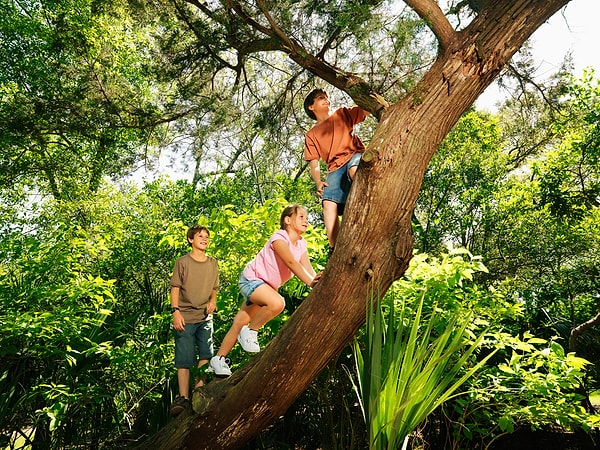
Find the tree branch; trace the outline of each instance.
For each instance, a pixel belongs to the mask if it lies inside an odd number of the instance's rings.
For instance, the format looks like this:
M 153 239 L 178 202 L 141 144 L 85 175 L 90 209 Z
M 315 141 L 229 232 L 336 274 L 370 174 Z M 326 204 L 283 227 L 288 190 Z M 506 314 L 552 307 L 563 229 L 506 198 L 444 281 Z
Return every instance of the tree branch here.
M 192 22 L 185 12 L 180 6 L 176 0 L 173 4 L 182 21 L 196 37 L 199 42 L 203 42 L 202 36 L 200 36 Z M 237 67 L 229 63 L 214 52 L 210 45 L 203 44 L 202 47 L 206 49 L 207 53 L 213 58 L 220 63 L 222 67 L 226 67 L 237 72 Z M 221 23 L 221 22 L 216 19 L 215 15 L 200 2 L 193 0 L 186 0 L 198 8 L 211 19 Z
M 456 32 L 440 8 L 436 1 L 430 0 L 405 0 L 405 3 L 410 7 L 427 23 L 429 27 L 438 39 L 441 50 L 448 48 L 456 36 Z
M 569 342 L 569 349 L 572 353 L 577 351 L 577 342 L 578 338 L 583 332 L 592 327 L 596 325 L 600 324 L 600 312 L 598 312 L 596 316 L 589 320 L 575 327 L 571 330 Z
M 234 0 L 227 0 L 226 3 L 241 20 L 255 30 L 267 36 L 267 38 L 243 43 L 235 42 L 229 43 L 242 54 L 248 54 L 253 52 L 278 50 L 285 53 L 298 64 L 335 87 L 345 92 L 360 106 L 374 115 L 378 119 L 389 104 L 382 96 L 374 91 L 371 85 L 353 73 L 345 72 L 326 62 L 323 58 L 325 51 L 331 44 L 333 37 L 327 42 L 324 48 L 316 56 L 307 51 L 302 44 L 289 36 L 278 26 L 273 18 L 269 13 L 265 4 L 262 0 L 257 2 L 259 8 L 270 24 L 270 28 L 263 26 L 246 12 L 240 3 Z M 196 0 L 186 0 L 187 2 L 200 8 L 202 4 Z M 206 12 L 204 7 L 202 12 Z
M 239 3 L 233 0 L 227 0 L 227 3 L 243 21 L 250 25 L 253 28 L 261 32 L 262 33 L 270 36 L 271 34 L 270 30 L 262 25 L 247 14 L 245 12 Z
M 263 1 L 261 0 L 257 0 L 257 5 L 269 23 L 273 31 L 286 45 L 290 51 L 296 51 L 294 42 L 288 37 L 272 18 Z

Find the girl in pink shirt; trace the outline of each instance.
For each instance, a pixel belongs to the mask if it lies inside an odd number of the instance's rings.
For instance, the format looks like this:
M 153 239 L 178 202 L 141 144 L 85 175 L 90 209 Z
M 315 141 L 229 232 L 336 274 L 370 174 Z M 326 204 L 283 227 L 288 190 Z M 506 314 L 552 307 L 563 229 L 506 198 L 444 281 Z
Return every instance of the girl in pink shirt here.
M 232 374 L 226 356 L 235 344 L 236 338 L 246 352 L 260 352 L 257 336 L 258 329 L 282 312 L 285 306 L 285 299 L 278 293 L 277 289 L 295 275 L 312 289 L 321 276 L 315 272 L 308 257 L 306 241 L 301 236 L 308 228 L 308 216 L 306 210 L 298 205 L 292 205 L 285 208 L 280 219 L 280 230 L 274 233 L 258 254 L 245 268 L 240 277 L 239 283 L 240 291 L 245 299 L 217 353 L 210 361 L 207 371 L 213 372 L 218 376 L 228 376 Z

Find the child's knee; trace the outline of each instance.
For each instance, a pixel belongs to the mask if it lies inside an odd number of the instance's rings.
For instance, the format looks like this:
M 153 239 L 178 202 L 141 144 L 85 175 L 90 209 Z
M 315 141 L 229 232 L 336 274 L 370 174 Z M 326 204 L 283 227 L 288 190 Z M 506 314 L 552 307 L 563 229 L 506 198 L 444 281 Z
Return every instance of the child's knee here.
M 285 299 L 282 297 L 280 297 L 274 306 L 274 308 L 273 308 L 276 313 L 279 314 L 285 309 Z

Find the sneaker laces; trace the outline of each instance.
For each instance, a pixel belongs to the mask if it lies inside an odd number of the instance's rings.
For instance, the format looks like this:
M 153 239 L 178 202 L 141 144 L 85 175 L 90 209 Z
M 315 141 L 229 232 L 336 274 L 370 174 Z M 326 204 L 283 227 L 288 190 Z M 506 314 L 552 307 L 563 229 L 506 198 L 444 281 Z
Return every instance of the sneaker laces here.
M 222 356 L 219 356 L 217 360 L 218 363 L 220 364 L 224 362 L 228 367 L 231 362 L 230 358 Z
M 254 330 L 250 329 L 248 329 L 248 332 L 245 340 L 247 343 L 254 344 L 258 345 L 258 332 Z

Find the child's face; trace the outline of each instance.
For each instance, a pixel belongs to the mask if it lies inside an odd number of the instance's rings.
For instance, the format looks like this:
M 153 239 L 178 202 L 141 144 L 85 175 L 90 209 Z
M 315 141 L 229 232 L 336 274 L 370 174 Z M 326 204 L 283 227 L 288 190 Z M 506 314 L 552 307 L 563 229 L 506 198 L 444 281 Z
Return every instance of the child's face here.
M 330 104 L 327 94 L 323 93 L 319 93 L 315 98 L 312 105 L 309 108 L 317 115 L 323 112 L 329 112 Z
M 210 240 L 208 233 L 204 230 L 195 233 L 194 238 L 189 242 L 193 245 L 191 246 L 198 249 L 204 250 L 206 249 L 209 243 L 209 238 Z
M 301 208 L 296 209 L 296 213 L 289 217 L 289 228 L 293 229 L 299 234 L 304 233 L 307 229 L 309 224 L 307 211 Z

